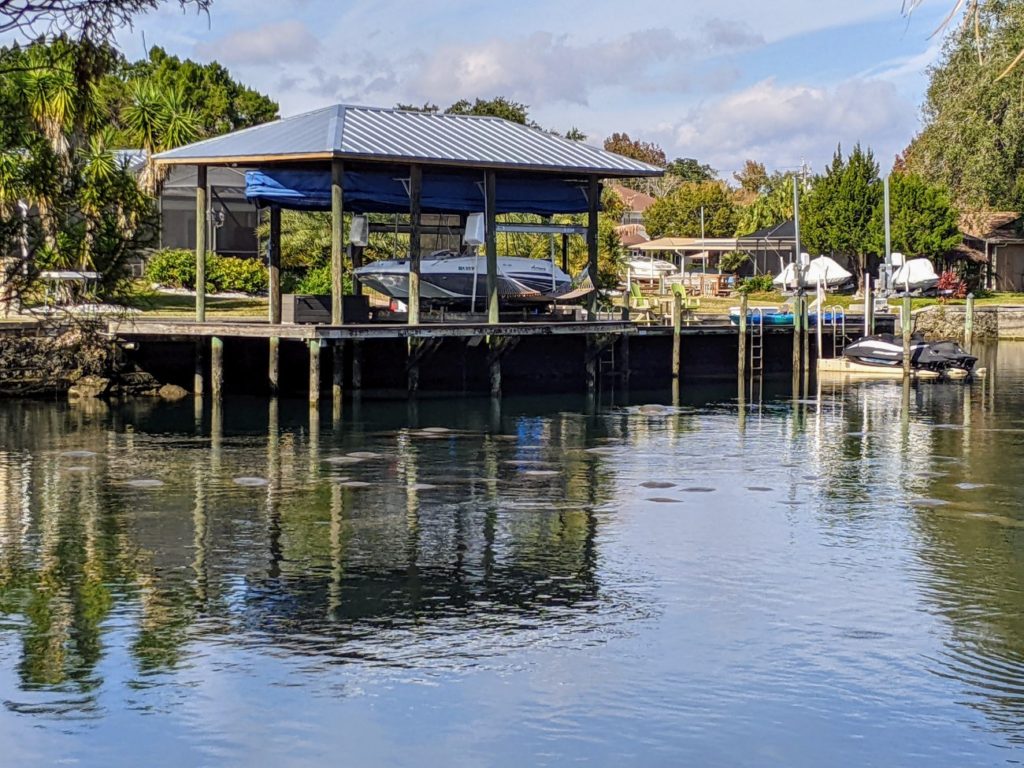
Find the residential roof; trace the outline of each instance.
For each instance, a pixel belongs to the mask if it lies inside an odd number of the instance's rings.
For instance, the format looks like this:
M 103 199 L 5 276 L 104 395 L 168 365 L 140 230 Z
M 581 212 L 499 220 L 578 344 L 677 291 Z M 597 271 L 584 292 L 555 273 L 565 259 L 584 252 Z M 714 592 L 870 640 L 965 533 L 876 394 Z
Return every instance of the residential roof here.
M 960 218 L 959 227 L 964 234 L 976 240 L 991 242 L 1024 242 L 1021 224 L 1023 218 L 1021 213 L 1009 211 L 976 211 L 963 213 Z
M 336 105 L 194 143 L 156 155 L 158 163 L 203 165 L 246 164 L 346 159 L 374 162 L 413 162 L 451 166 L 510 169 L 524 171 L 553 171 L 613 177 L 661 176 L 663 169 L 498 117 L 456 115 L 343 105 Z
M 737 240 L 733 238 L 688 238 L 666 237 L 635 245 L 631 249 L 645 252 L 668 251 L 687 252 L 696 251 L 729 252 L 737 249 Z
M 792 219 L 779 224 L 763 228 L 749 234 L 741 236 L 740 240 L 795 240 L 795 221 Z
M 656 198 L 640 191 L 631 189 L 619 184 L 611 184 L 607 187 L 616 194 L 630 211 L 636 213 L 643 213 L 656 202 Z

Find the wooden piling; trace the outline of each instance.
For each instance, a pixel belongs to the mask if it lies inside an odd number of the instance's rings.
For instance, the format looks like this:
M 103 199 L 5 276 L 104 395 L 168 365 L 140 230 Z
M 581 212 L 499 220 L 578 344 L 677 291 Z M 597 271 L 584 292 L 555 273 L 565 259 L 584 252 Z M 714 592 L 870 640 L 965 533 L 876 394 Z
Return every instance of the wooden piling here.
M 903 297 L 903 302 L 901 310 L 901 325 L 903 345 L 903 369 L 904 377 L 909 379 L 911 372 L 911 344 L 912 322 L 912 303 L 910 295 Z
M 973 345 L 974 322 L 975 306 L 975 298 L 973 293 L 969 293 L 967 297 L 966 302 L 964 336 L 964 346 L 966 351 L 970 352 Z
M 490 389 L 490 393 L 493 398 L 500 398 L 502 389 L 502 369 L 500 355 L 494 355 L 489 365 Z
M 738 366 L 737 370 L 740 381 L 745 381 L 747 356 L 747 322 L 748 306 L 749 300 L 748 295 L 744 293 L 740 298 L 739 320 L 738 333 Z
M 200 397 L 204 394 L 204 348 L 202 339 L 197 339 L 195 343 L 194 370 L 194 377 L 193 392 L 195 396 Z
M 864 291 L 865 311 L 864 336 L 873 335 L 875 326 L 874 319 L 874 299 L 872 287 L 872 280 L 870 274 L 866 274 L 864 278 Z
M 332 347 L 332 404 L 333 422 L 335 427 L 339 426 L 341 417 L 342 409 L 344 366 L 344 341 L 336 340 Z
M 316 339 L 312 339 L 308 341 L 309 359 L 309 402 L 311 406 L 319 405 L 320 385 L 320 341 Z
M 417 348 L 421 340 L 411 337 L 408 341 L 408 354 L 407 381 L 408 391 L 411 395 L 417 393 L 419 388 L 419 357 Z
M 224 376 L 223 365 L 223 342 L 221 338 L 217 337 L 211 337 L 211 393 L 214 398 L 219 400 L 222 396 L 223 392 L 223 380 Z
M 802 364 L 803 389 L 805 399 L 807 395 L 809 387 L 809 375 L 811 368 L 811 363 L 809 343 L 810 332 L 809 331 L 809 303 L 806 295 L 801 302 Z M 823 307 L 819 306 L 818 310 L 817 321 L 820 327 L 823 317 Z M 820 358 L 820 348 L 816 354 Z
M 334 159 L 331 164 L 331 323 L 336 326 L 342 324 L 343 264 L 344 247 L 343 242 L 343 188 L 344 170 L 342 160 Z
M 359 341 L 351 341 L 352 372 L 352 380 L 351 382 L 353 391 L 359 391 L 362 387 L 362 368 L 363 356 L 362 343 Z
M 681 377 L 681 336 L 682 314 L 682 297 L 675 293 L 673 304 L 673 326 L 672 367 L 672 377 L 677 380 Z
M 587 218 L 587 231 L 588 271 L 591 280 L 597 285 L 599 248 L 598 237 L 598 213 L 600 209 L 600 191 L 599 178 L 593 175 L 588 177 L 587 192 L 588 211 Z M 598 306 L 599 295 L 597 290 L 590 292 L 587 301 L 587 306 L 592 320 L 595 316 Z
M 197 169 L 196 196 L 196 245 L 195 249 L 196 265 L 196 280 L 195 317 L 197 322 L 205 322 L 205 311 L 206 249 L 206 239 L 208 223 L 207 208 L 207 167 L 201 164 Z
M 489 324 L 497 324 L 500 319 L 500 310 L 498 288 L 498 271 L 496 229 L 496 176 L 494 170 L 486 170 L 485 175 L 485 244 L 486 266 L 487 310 Z
M 420 320 L 421 237 L 422 219 L 422 167 L 418 165 L 411 165 L 410 170 L 410 184 L 409 188 L 410 202 L 410 244 L 408 290 L 408 324 L 417 325 Z
M 268 382 L 271 396 L 277 396 L 280 391 L 279 373 L 280 365 L 280 338 L 276 337 L 271 337 L 268 341 L 269 346 L 268 363 Z
M 268 306 L 269 321 L 271 325 L 281 325 L 280 247 L 281 239 L 281 210 L 279 206 L 272 206 L 270 210 L 270 231 L 268 261 Z M 270 337 L 268 347 L 268 382 L 270 393 L 273 397 L 279 394 L 280 338 Z
M 801 339 L 800 326 L 802 318 L 802 310 L 801 305 L 803 300 L 802 296 L 798 295 L 793 298 L 793 308 L 794 324 L 792 350 L 792 367 L 794 379 L 800 376 L 801 368 Z

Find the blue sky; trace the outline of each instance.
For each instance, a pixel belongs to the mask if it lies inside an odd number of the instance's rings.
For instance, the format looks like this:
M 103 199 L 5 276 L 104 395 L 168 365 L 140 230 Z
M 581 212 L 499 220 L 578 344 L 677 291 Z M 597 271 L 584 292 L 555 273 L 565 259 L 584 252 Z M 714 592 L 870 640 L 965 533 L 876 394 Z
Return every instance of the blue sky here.
M 858 140 L 872 147 L 885 166 L 909 142 L 918 127 L 928 65 L 938 57 L 938 43 L 928 38 L 953 0 L 928 0 L 909 21 L 900 16 L 900 0 L 718 0 L 712 3 L 693 0 L 524 0 L 503 4 L 464 0 L 379 0 L 355 3 L 320 0 L 214 0 L 209 17 L 184 14 L 172 5 L 140 19 L 118 39 L 128 56 L 142 56 L 146 45 L 159 45 L 178 55 L 224 63 L 236 77 L 276 99 L 284 116 L 336 102 L 391 106 L 398 102 L 450 104 L 458 99 L 504 95 L 529 105 L 531 116 L 547 128 L 581 128 L 596 145 L 614 130 L 659 143 L 670 157 L 690 155 L 713 165 L 726 177 L 749 157 L 775 168 L 796 167 L 804 160 L 820 171 L 839 142 L 848 147 Z

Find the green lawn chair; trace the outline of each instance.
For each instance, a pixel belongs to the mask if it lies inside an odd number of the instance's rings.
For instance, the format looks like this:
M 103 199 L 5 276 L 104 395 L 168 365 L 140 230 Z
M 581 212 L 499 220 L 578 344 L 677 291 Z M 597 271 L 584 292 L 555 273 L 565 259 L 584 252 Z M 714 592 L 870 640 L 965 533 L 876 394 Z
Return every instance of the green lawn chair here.
M 679 296 L 682 300 L 683 319 L 688 323 L 695 319 L 695 312 L 700 306 L 700 297 L 688 295 L 685 286 L 681 283 L 673 283 L 671 287 L 673 294 Z

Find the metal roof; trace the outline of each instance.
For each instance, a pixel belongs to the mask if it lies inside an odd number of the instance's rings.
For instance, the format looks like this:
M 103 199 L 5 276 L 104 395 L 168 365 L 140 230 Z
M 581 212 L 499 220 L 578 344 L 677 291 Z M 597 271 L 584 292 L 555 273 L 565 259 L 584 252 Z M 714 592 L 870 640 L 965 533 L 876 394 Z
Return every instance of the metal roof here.
M 256 126 L 161 153 L 155 157 L 159 163 L 206 165 L 352 159 L 374 162 L 419 162 L 427 164 L 534 171 L 555 171 L 599 175 L 605 177 L 660 176 L 663 172 L 661 168 L 500 118 L 405 111 L 389 109 L 338 105 Z

